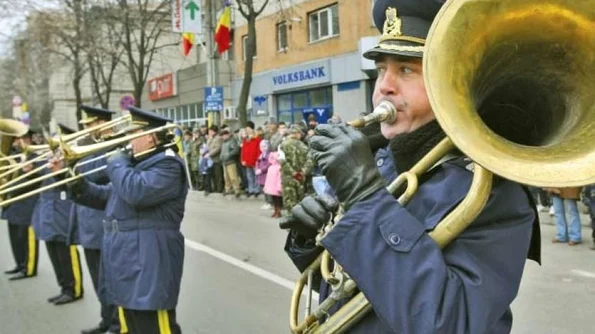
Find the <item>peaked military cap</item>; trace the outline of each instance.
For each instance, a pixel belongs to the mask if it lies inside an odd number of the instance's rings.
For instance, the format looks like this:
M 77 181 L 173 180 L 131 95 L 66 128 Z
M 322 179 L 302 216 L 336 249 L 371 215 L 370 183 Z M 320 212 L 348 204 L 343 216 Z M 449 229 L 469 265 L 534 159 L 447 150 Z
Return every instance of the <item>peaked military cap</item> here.
M 100 108 L 93 107 L 85 105 L 81 105 L 82 112 L 81 113 L 81 119 L 78 124 L 88 124 L 97 120 L 102 120 L 111 121 L 112 116 L 115 112 L 108 110 Z
M 374 5 L 373 14 L 375 25 L 382 34 L 378 44 L 373 48 L 364 53 L 364 57 L 373 60 L 384 54 L 405 56 L 410 57 L 423 57 L 423 53 L 425 46 L 425 41 L 429 30 L 435 17 L 446 0 L 377 0 Z
M 136 107 L 129 107 L 130 117 L 131 115 L 131 121 L 128 126 L 121 130 L 123 132 L 128 132 L 140 129 L 151 129 L 160 127 L 173 122 L 172 120 L 161 116 L 156 113 L 151 111 L 147 111 L 140 109 Z
M 71 134 L 76 132 L 75 130 L 69 127 L 62 123 L 58 123 L 58 126 L 60 130 L 61 135 L 66 135 Z

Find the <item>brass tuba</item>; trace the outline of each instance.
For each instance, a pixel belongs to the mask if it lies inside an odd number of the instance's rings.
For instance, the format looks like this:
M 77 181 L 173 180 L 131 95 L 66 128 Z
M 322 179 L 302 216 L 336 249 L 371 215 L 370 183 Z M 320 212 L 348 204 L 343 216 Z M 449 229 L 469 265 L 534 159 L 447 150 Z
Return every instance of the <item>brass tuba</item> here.
M 18 155 L 9 155 L 14 142 L 17 137 L 21 137 L 28 133 L 29 127 L 25 124 L 19 121 L 11 119 L 0 119 L 0 156 L 3 158 L 0 161 L 0 166 L 11 169 L 12 171 L 3 175 L 0 180 L 0 184 L 9 180 L 17 176 L 18 174 L 18 170 L 12 170 L 12 166 L 16 166 Z
M 595 67 L 595 7 L 592 0 L 450 0 L 445 3 L 436 17 L 428 34 L 423 64 L 426 90 L 436 117 L 447 137 L 408 172 L 400 175 L 388 188 L 393 192 L 406 183 L 408 188 L 398 201 L 403 205 L 416 193 L 418 177 L 444 158 L 453 149 L 458 149 L 474 162 L 474 178 L 467 196 L 459 206 L 439 223 L 429 234 L 442 248 L 455 238 L 479 215 L 488 199 L 491 189 L 492 173 L 521 184 L 543 187 L 561 187 L 580 186 L 595 183 Z M 290 328 L 293 333 L 342 333 L 362 319 L 373 308 L 361 292 L 355 295 L 356 284 L 337 262 L 333 271 L 329 271 L 330 255 L 326 250 L 303 273 L 293 293 L 290 314 Z M 312 311 L 308 300 L 305 320 L 298 324 L 298 310 L 303 288 L 311 283 L 314 272 L 319 270 L 332 289 L 330 297 Z M 375 119 L 379 122 L 389 118 L 394 109 L 383 105 L 367 118 L 354 121 L 351 125 L 361 125 Z M 519 128 L 498 126 L 497 122 L 490 122 L 490 114 L 518 119 Z M 348 303 L 330 317 L 328 311 L 336 302 L 351 297 Z M 334 225 L 330 221 L 319 233 L 321 239 Z

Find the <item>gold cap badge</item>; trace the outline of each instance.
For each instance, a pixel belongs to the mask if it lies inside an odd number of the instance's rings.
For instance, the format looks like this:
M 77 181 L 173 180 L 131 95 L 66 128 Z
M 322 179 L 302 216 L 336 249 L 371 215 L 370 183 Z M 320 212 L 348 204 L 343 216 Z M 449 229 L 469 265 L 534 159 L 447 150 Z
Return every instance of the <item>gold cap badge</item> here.
M 401 29 L 402 27 L 402 23 L 401 19 L 397 15 L 397 9 L 390 7 L 386 11 L 386 19 L 384 23 L 383 30 L 383 36 L 394 36 L 394 37 L 402 35 Z
M 411 36 L 403 35 L 402 29 L 403 25 L 403 21 L 398 17 L 398 13 L 396 8 L 388 7 L 386 11 L 386 18 L 383 27 L 383 32 L 379 42 L 390 40 L 407 41 L 421 44 L 425 44 L 425 39 Z

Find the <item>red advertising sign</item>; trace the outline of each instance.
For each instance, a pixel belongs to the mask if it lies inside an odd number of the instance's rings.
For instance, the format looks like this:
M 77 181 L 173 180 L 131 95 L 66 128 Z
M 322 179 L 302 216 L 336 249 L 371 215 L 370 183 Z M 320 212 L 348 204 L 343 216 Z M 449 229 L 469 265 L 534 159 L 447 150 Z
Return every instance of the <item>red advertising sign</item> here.
M 175 78 L 172 72 L 168 74 L 154 78 L 148 80 L 149 100 L 153 101 L 171 97 L 176 95 L 175 82 Z

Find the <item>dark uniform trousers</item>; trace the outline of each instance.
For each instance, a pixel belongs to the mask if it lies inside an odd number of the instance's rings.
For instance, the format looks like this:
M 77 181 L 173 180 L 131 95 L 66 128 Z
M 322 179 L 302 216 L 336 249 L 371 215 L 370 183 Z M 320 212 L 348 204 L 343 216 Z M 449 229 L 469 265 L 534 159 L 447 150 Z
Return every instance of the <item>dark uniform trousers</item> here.
M 176 320 L 176 310 L 143 311 L 124 309 L 119 306 L 118 311 L 121 328 L 121 333 L 134 334 L 181 334 L 181 329 Z
M 95 291 L 100 291 L 98 290 L 99 278 L 99 272 L 101 263 L 101 251 L 97 249 L 84 248 L 84 252 L 88 268 Z M 110 327 L 110 331 L 114 329 L 119 328 L 118 319 L 117 308 L 112 305 L 108 305 L 100 300 L 101 310 L 102 326 Z
M 67 245 L 62 241 L 46 241 L 46 248 L 56 275 L 57 280 L 62 290 L 62 294 L 67 294 L 77 299 L 83 297 L 82 274 L 79 252 L 76 245 Z
M 38 258 L 38 251 L 39 243 L 35 236 L 34 229 L 30 226 L 19 225 L 8 223 L 9 235 L 13 255 L 18 268 L 28 276 L 35 276 L 37 272 Z

